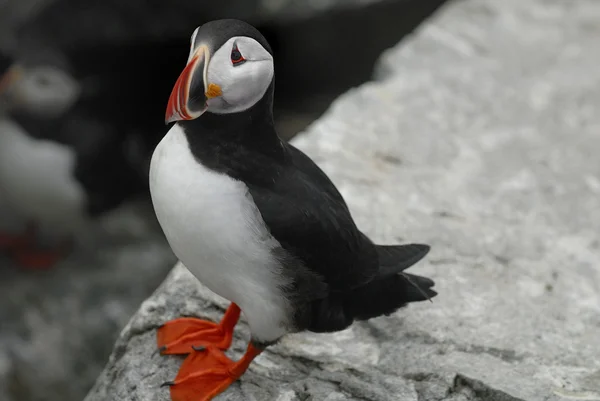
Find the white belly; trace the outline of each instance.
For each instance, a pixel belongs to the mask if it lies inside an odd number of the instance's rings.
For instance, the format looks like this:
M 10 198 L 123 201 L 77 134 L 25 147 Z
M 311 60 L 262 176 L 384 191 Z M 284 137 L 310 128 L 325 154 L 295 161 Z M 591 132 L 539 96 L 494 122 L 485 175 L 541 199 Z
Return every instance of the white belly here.
M 204 167 L 190 152 L 185 134 L 178 125 L 174 125 L 157 147 L 153 155 L 150 170 L 150 190 L 157 218 L 176 256 L 200 281 L 215 293 L 239 305 L 245 315 L 255 339 L 262 341 L 274 341 L 286 332 L 288 304 L 280 289 L 285 282 L 278 263 L 271 254 L 271 250 L 279 244 L 269 233 L 244 183 Z
M 57 234 L 70 234 L 82 223 L 86 197 L 84 191 L 73 175 L 75 156 L 67 147 L 51 142 L 32 138 L 18 125 L 8 119 L 0 119 L 0 195 L 11 209 L 25 219 L 37 221 L 41 227 Z

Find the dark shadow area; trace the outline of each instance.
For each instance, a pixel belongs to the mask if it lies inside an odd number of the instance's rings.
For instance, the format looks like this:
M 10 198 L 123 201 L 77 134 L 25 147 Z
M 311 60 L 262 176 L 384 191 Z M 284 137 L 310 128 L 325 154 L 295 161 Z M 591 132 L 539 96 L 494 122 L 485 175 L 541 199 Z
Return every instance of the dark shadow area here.
M 382 51 L 394 45 L 443 4 L 444 0 L 412 1 L 378 3 L 366 8 L 356 8 L 327 13 L 304 20 L 266 23 L 258 27 L 274 48 L 276 64 L 276 117 L 283 129 L 282 136 L 288 139 L 322 113 L 334 99 L 350 87 L 358 85 L 370 79 L 374 64 Z M 120 129 L 136 131 L 150 139 L 152 145 L 166 132 L 163 121 L 165 106 L 174 82 L 185 64 L 189 47 L 189 35 L 162 41 L 137 42 L 95 45 L 90 47 L 69 47 L 66 54 L 74 74 L 85 83 L 87 96 L 84 100 L 99 118 L 109 121 Z M 288 116 L 297 122 L 291 121 L 285 121 Z

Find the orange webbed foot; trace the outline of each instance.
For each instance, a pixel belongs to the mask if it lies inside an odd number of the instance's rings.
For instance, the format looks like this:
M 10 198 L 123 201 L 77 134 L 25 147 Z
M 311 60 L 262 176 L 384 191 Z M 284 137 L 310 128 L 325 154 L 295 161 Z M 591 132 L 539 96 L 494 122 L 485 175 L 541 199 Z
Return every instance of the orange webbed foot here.
M 220 323 L 216 323 L 196 318 L 181 318 L 172 320 L 166 323 L 157 330 L 157 344 L 161 353 L 165 355 L 170 354 L 188 354 L 193 351 L 193 347 L 204 346 L 213 346 L 219 349 L 224 350 L 228 349 L 232 342 L 234 328 L 239 318 L 241 312 L 238 306 L 232 303 L 229 307 Z
M 172 401 L 209 401 L 222 392 L 243 375 L 254 358 L 259 355 L 262 351 L 249 343 L 247 351 L 239 361 L 235 362 L 228 358 L 222 351 L 215 347 L 199 348 L 185 359 L 174 381 L 164 383 L 161 387 L 169 386 Z
M 232 341 L 232 333 L 227 332 L 221 328 L 220 324 L 195 318 L 180 318 L 169 321 L 159 328 L 157 332 L 157 342 L 160 352 L 165 355 L 172 354 L 188 354 L 192 352 L 194 347 L 204 345 L 213 345 L 223 350 L 228 349 Z

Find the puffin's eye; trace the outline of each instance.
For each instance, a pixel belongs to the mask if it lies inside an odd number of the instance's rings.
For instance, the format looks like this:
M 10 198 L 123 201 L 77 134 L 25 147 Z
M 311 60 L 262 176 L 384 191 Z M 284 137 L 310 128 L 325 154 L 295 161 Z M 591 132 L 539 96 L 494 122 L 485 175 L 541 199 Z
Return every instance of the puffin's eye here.
M 233 65 L 236 66 L 244 63 L 246 60 L 242 55 L 237 46 L 238 45 L 234 45 L 234 46 L 231 53 L 231 60 Z

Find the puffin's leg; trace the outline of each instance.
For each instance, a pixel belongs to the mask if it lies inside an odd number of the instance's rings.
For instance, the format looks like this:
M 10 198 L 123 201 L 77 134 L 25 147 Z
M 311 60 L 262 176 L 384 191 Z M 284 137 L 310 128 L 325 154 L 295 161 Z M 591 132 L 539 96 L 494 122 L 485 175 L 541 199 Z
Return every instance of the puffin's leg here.
M 192 353 L 185 359 L 174 381 L 163 383 L 163 386 L 169 386 L 172 401 L 208 401 L 225 390 L 234 382 L 243 375 L 253 360 L 262 352 L 263 348 L 256 346 L 251 342 L 242 358 L 236 362 L 228 358 L 222 351 L 215 347 L 209 346 L 199 352 Z
M 240 316 L 241 310 L 235 303 L 231 303 L 224 315 L 220 323 L 216 323 L 195 318 L 179 318 L 167 322 L 158 329 L 157 334 L 157 342 L 159 349 L 162 354 L 187 354 L 193 351 L 192 347 L 197 346 L 212 346 L 224 350 L 228 349 L 232 341 L 234 328 L 238 321 Z

